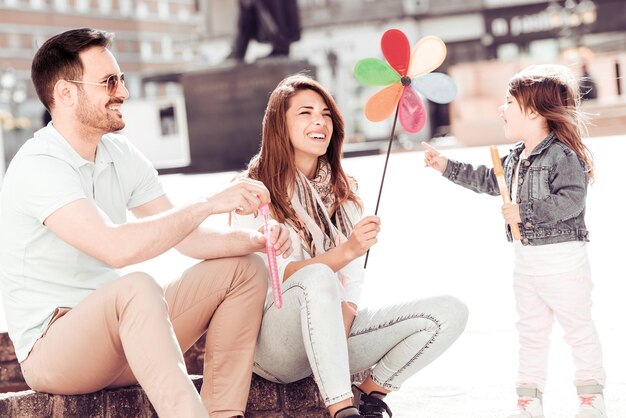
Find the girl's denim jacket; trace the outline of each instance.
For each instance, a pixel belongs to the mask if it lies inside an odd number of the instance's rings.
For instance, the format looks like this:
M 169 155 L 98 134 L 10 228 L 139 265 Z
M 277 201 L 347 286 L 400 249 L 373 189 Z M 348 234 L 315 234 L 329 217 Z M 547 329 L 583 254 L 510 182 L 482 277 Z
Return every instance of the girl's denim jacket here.
M 525 245 L 540 245 L 571 241 L 589 241 L 589 234 L 586 228 L 584 219 L 588 177 L 587 170 L 584 161 L 579 158 L 575 152 L 560 142 L 552 132 L 520 164 L 517 197 L 522 223 L 520 224 L 521 242 Z M 496 195 L 500 194 L 493 168 L 482 166 L 474 167 L 465 163 L 449 160 L 443 175 L 453 182 L 476 192 Z M 506 185 L 511 191 L 512 177 L 524 146 L 523 141 L 514 146 L 509 155 L 502 159 Z M 507 224 L 506 231 L 508 241 L 513 241 L 510 229 Z

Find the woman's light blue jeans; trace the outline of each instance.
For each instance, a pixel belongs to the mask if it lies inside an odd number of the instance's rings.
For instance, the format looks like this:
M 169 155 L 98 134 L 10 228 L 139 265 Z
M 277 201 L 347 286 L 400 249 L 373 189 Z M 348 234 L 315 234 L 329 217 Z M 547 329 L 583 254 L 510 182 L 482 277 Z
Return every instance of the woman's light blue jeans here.
M 341 288 L 336 274 L 324 264 L 312 264 L 301 269 L 282 284 L 283 307 L 278 310 L 272 302 L 266 304 L 254 360 L 254 372 L 265 379 L 280 383 L 290 383 L 313 375 L 324 401 L 327 406 L 352 397 L 350 375 L 362 371 L 371 369 L 371 376 L 376 384 L 390 391 L 398 390 L 404 381 L 441 355 L 459 337 L 466 325 L 468 313 L 466 305 L 453 297 L 445 296 L 410 301 L 375 309 L 360 309 L 353 323 L 347 341 L 341 311 Z

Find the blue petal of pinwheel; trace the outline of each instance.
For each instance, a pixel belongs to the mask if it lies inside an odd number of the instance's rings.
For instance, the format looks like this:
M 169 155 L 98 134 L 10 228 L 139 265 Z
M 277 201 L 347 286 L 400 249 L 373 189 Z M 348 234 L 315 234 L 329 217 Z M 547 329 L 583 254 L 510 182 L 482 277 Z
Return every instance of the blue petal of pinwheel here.
M 433 72 L 414 78 L 411 83 L 413 87 L 421 93 L 428 99 L 436 103 L 445 104 L 451 102 L 456 97 L 457 91 L 456 85 L 451 77 L 443 73 Z

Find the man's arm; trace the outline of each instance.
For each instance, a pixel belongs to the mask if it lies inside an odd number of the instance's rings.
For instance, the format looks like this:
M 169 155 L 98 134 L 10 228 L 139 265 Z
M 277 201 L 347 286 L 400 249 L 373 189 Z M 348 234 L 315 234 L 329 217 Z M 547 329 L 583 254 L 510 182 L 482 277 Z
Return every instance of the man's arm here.
M 115 224 L 96 206 L 86 199 L 78 199 L 58 209 L 45 219 L 44 224 L 54 233 L 68 243 L 89 255 L 117 268 L 141 262 L 155 257 L 179 244 L 211 214 L 224 213 L 234 210 L 242 214 L 254 213 L 262 204 L 269 202 L 269 193 L 262 183 L 248 179 L 242 179 L 232 183 L 221 192 L 192 204 L 175 208 L 165 196 L 159 198 L 133 209 L 140 220 L 120 225 Z M 224 242 L 218 241 L 219 235 L 212 235 L 211 243 L 205 243 L 207 255 L 215 255 L 210 252 L 211 247 L 218 253 L 217 246 L 240 248 L 244 254 L 243 240 L 254 241 L 254 237 L 248 233 L 244 239 L 245 232 L 231 235 L 226 233 Z M 262 242 L 248 252 L 256 251 L 263 246 Z M 251 241 L 248 245 L 252 248 L 255 244 Z
M 259 231 L 227 228 L 218 229 L 199 226 L 182 239 L 175 247 L 180 253 L 189 257 L 200 259 L 207 259 L 231 256 L 245 255 L 262 250 L 265 242 L 262 234 Z M 162 196 L 148 203 L 133 209 L 133 214 L 139 218 L 149 217 L 172 209 L 173 205 L 167 196 Z

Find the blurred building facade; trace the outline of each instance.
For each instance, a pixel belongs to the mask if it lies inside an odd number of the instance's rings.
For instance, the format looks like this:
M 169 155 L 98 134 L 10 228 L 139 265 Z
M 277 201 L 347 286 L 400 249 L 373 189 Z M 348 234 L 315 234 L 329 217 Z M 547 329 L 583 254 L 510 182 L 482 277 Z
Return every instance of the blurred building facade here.
M 301 40 L 291 45 L 291 56 L 295 59 L 307 59 L 316 66 L 318 79 L 332 91 L 345 115 L 348 142 L 357 142 L 385 138 L 390 131 L 391 120 L 373 124 L 364 118 L 362 108 L 369 97 L 377 89 L 362 86 L 352 76 L 353 65 L 364 57 L 382 57 L 379 45 L 381 33 L 390 28 L 399 28 L 407 34 L 411 43 L 426 35 L 437 35 L 447 43 L 448 55 L 440 70 L 454 75 L 459 86 L 459 96 L 451 106 L 429 105 L 430 124 L 421 137 L 411 136 L 413 142 L 435 135 L 449 134 L 456 110 L 474 106 L 484 118 L 487 107 L 498 118 L 492 100 L 501 96 L 506 85 L 500 82 L 499 77 L 506 81 L 517 67 L 528 62 L 579 62 L 585 59 L 598 87 L 598 101 L 622 101 L 625 89 L 618 82 L 626 70 L 623 55 L 626 50 L 626 2 L 622 0 L 299 0 L 303 32 Z M 163 73 L 176 73 L 219 65 L 228 54 L 236 28 L 237 3 L 233 0 L 0 0 L 0 71 L 13 70 L 18 85 L 24 86 L 26 94 L 22 103 L 8 103 L 12 100 L 0 97 L 0 111 L 10 108 L 32 119 L 33 129 L 38 128 L 41 109 L 29 81 L 30 62 L 38 46 L 51 35 L 73 27 L 91 26 L 115 32 L 116 39 L 113 50 L 127 78 L 132 97 L 153 97 L 180 93 L 180 87 L 173 83 L 142 83 L 143 79 Z M 271 46 L 252 42 L 245 58 L 250 62 L 267 54 Z
M 0 0 L 0 72 L 11 72 L 14 76 L 16 85 L 25 86 L 26 96 L 21 103 L 8 103 L 7 97 L 0 101 L 0 111 L 19 113 L 11 116 L 27 116 L 31 121 L 33 130 L 41 125 L 40 115 L 43 109 L 38 101 L 30 80 L 30 69 L 32 57 L 40 45 L 52 35 L 72 28 L 88 26 L 115 32 L 114 53 L 123 70 L 127 75 L 127 85 L 133 97 L 142 96 L 140 79 L 142 74 L 179 70 L 197 65 L 199 61 L 195 46 L 204 30 L 204 12 L 200 3 L 194 0 Z
M 494 139 L 479 140 L 481 120 L 491 118 L 501 134 L 497 109 L 502 100 L 508 79 L 520 68 L 531 63 L 559 62 L 571 66 L 576 73 L 583 62 L 587 64 L 599 90 L 598 101 L 612 103 L 626 100 L 619 78 L 626 70 L 626 2 L 622 0 L 299 0 L 303 38 L 292 46 L 292 57 L 299 59 L 307 58 L 317 66 L 317 78 L 333 92 L 346 118 L 348 141 L 353 142 L 384 138 L 390 131 L 391 120 L 373 124 L 364 118 L 362 108 L 369 97 L 377 89 L 361 86 L 351 74 L 357 60 L 368 57 L 382 57 L 379 38 L 386 29 L 398 28 L 404 31 L 412 44 L 425 35 L 437 35 L 446 43 L 448 54 L 444 64 L 437 71 L 448 72 L 457 80 L 460 96 L 449 106 L 429 103 L 431 125 L 426 132 L 411 136 L 411 142 L 417 142 L 425 136 L 450 134 L 450 125 L 459 124 L 459 132 L 470 128 L 476 133 L 468 138 L 470 143 L 488 142 Z M 206 17 L 206 32 L 200 52 L 206 63 L 218 63 L 227 55 L 234 28 L 236 9 L 230 0 L 206 0 L 212 13 Z M 251 62 L 267 54 L 270 46 L 252 43 L 245 58 Z

